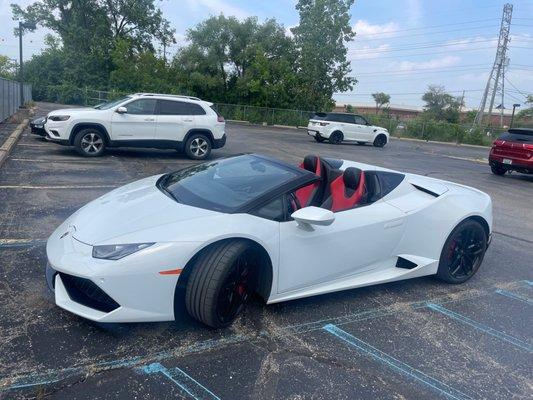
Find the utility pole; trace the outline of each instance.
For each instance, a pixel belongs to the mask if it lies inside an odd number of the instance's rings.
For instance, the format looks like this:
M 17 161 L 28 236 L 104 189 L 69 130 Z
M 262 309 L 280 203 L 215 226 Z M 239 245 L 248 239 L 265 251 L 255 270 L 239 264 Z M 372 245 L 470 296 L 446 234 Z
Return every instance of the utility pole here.
M 18 25 L 19 43 L 19 77 L 20 101 L 21 105 L 24 105 L 24 94 L 23 73 L 23 49 L 22 42 L 23 28 L 23 24 L 20 20 Z
M 22 107 L 24 104 L 24 94 L 23 73 L 23 42 L 22 38 L 24 29 L 34 30 L 36 27 L 36 23 L 32 21 L 23 22 L 19 21 L 18 27 L 19 45 L 19 72 L 20 100 Z
M 473 124 L 482 127 L 485 114 L 485 111 L 487 100 L 489 100 L 488 120 L 488 125 L 490 125 L 496 93 L 501 90 L 503 93 L 503 71 L 507 59 L 506 54 L 508 46 L 513 7 L 514 6 L 508 3 L 504 5 L 496 54 L 495 58 L 485 89 L 476 117 Z

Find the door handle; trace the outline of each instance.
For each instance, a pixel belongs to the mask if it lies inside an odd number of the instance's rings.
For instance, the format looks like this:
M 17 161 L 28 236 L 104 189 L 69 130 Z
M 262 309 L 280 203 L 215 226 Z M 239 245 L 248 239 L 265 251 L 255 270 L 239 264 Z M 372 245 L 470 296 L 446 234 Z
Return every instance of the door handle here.
M 184 122 L 193 122 L 193 119 L 183 119 Z
M 155 118 L 146 118 L 143 120 L 148 121 L 152 122 L 155 121 Z
M 399 219 L 398 219 L 385 223 L 384 228 L 387 229 L 388 229 L 400 226 L 403 224 L 403 218 Z

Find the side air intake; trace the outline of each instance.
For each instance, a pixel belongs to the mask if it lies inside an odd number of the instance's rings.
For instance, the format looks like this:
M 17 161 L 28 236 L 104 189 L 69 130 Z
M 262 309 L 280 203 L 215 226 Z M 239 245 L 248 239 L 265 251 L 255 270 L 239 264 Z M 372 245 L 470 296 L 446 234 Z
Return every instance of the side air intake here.
M 398 257 L 396 265 L 396 268 L 411 269 L 416 268 L 418 265 L 415 263 L 404 258 L 400 257 Z

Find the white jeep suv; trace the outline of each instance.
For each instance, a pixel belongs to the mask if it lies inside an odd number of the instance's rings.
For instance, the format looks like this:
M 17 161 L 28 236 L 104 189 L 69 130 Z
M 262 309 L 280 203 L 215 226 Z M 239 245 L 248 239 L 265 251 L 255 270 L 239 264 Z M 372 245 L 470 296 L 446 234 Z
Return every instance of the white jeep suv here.
M 51 111 L 47 116 L 44 127 L 48 139 L 61 144 L 74 146 L 81 155 L 92 157 L 101 155 L 107 147 L 142 147 L 183 150 L 191 159 L 204 159 L 208 157 L 212 149 L 224 147 L 226 139 L 224 118 L 212 108 L 213 104 L 194 97 L 145 93 L 137 93 L 120 99 L 99 105 L 93 108 L 74 108 Z
M 315 138 L 316 141 L 321 143 L 326 140 L 333 144 L 338 144 L 344 141 L 354 141 L 360 144 L 371 143 L 377 147 L 383 147 L 389 142 L 389 132 L 384 128 L 372 125 L 363 117 L 359 115 L 343 113 L 329 113 L 325 114 L 317 114 L 308 122 L 307 133 Z

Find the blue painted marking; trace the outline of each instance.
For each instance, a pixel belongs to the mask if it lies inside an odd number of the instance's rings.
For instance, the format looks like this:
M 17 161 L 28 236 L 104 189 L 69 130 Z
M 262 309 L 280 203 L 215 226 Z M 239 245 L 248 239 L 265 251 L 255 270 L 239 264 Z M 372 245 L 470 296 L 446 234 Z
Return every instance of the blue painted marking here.
M 43 245 L 46 244 L 47 240 L 45 239 L 35 239 L 37 240 L 32 240 L 17 242 L 9 243 L 11 242 L 0 242 L 0 250 L 2 249 L 19 248 L 24 248 Z
M 483 332 L 515 346 L 531 353 L 533 352 L 533 346 L 521 340 L 473 320 L 467 317 L 445 308 L 437 304 L 432 303 L 428 303 L 427 307 L 472 327 Z
M 529 286 L 533 286 L 533 281 L 526 280 L 522 281 L 527 285 Z
M 176 367 L 169 369 L 166 368 L 159 363 L 153 363 L 141 368 L 141 371 L 147 374 L 161 373 L 182 389 L 184 391 L 195 400 L 202 400 L 206 399 L 211 400 L 220 400 L 220 398 L 181 369 Z
M 513 292 L 507 291 L 502 289 L 498 289 L 497 291 L 496 289 L 496 293 L 507 297 L 512 299 L 521 301 L 531 305 L 533 305 L 533 300 L 524 296 L 522 296 Z
M 378 361 L 383 363 L 400 373 L 418 381 L 450 399 L 471 399 L 471 397 L 452 387 L 436 379 L 431 377 L 403 362 L 383 352 L 332 324 L 328 324 L 322 328 L 356 348 L 363 353 Z

